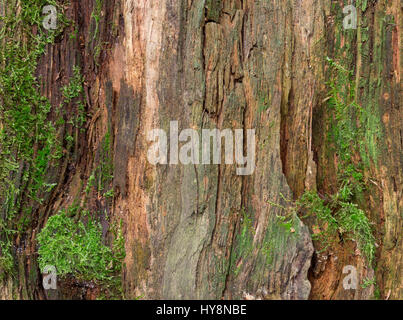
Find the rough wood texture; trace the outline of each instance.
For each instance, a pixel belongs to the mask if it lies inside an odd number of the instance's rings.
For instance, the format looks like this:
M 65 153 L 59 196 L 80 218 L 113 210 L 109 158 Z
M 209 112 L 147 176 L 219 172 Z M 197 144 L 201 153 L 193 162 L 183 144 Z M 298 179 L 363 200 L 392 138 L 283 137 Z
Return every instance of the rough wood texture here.
M 81 65 L 85 79 L 85 99 L 87 111 L 91 116 L 84 133 L 79 133 L 74 155 L 64 158 L 58 172 L 49 173 L 58 178 L 59 183 L 42 208 L 38 209 L 30 241 L 24 252 L 27 257 L 35 248 L 35 236 L 50 215 L 69 205 L 80 195 L 81 189 L 99 160 L 102 143 L 109 129 L 112 134 L 115 196 L 112 204 L 96 202 L 96 194 L 89 201 L 92 208 L 108 212 L 116 221 L 123 219 L 126 255 L 122 278 L 126 297 L 181 299 L 309 299 L 369 299 L 375 288 L 346 291 L 342 285 L 344 265 L 356 265 L 361 280 L 375 273 L 359 255 L 354 255 L 355 246 L 341 244 L 323 253 L 315 252 L 310 233 L 311 225 L 296 219 L 293 233 L 286 232 L 278 222 L 281 210 L 270 203 L 287 204 L 284 199 L 296 199 L 306 190 L 332 191 L 335 161 L 326 151 L 327 112 L 325 104 L 327 75 L 325 57 L 347 56 L 356 73 L 359 101 L 370 108 L 382 123 L 382 139 L 375 141 L 380 150 L 377 165 L 372 163 L 367 173 L 374 183 L 366 192 L 366 208 L 375 224 L 378 243 L 376 277 L 383 298 L 402 299 L 403 227 L 403 122 L 401 106 L 401 47 L 402 8 L 398 1 L 364 1 L 358 16 L 366 22 L 355 31 L 352 42 L 347 44 L 341 23 L 343 1 L 311 0 L 268 1 L 264 0 L 103 0 L 97 38 L 92 36 L 96 29 L 92 16 L 95 0 L 72 0 L 65 13 L 76 25 L 68 27 L 55 45 L 49 46 L 39 65 L 38 75 L 42 76 L 42 91 L 55 107 L 61 102 L 60 89 L 73 74 L 73 66 Z M 179 129 L 194 128 L 200 132 L 204 128 L 256 129 L 256 168 L 253 175 L 241 177 L 236 174 L 236 165 L 151 165 L 147 160 L 147 131 L 156 128 L 168 129 L 171 120 L 179 120 Z M 44 298 L 35 261 L 23 259 L 16 284 L 9 282 L 0 286 L 0 297 Z M 78 39 L 68 38 L 78 26 Z M 65 116 L 78 111 L 68 109 Z M 100 54 L 96 55 L 97 46 L 101 46 Z

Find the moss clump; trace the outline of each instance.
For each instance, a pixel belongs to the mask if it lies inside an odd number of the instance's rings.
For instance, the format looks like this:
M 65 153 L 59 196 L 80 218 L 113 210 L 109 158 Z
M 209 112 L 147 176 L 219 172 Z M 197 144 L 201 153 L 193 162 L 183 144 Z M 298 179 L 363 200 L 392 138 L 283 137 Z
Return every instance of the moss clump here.
M 74 99 L 79 97 L 83 92 L 83 82 L 84 80 L 81 74 L 80 68 L 78 66 L 74 66 L 73 69 L 73 76 L 70 80 L 69 84 L 65 86 L 62 87 L 62 94 L 64 99 L 64 103 L 68 104 L 69 103 Z
M 39 246 L 39 265 L 42 271 L 48 265 L 52 265 L 56 267 L 58 276 L 62 277 L 71 274 L 76 278 L 82 280 L 112 280 L 115 275 L 121 271 L 122 261 L 124 257 L 124 241 L 120 231 L 117 233 L 111 249 L 103 243 L 102 230 L 100 225 L 89 216 L 86 224 L 69 217 L 67 213 L 63 211 L 58 214 L 51 217 L 42 231 L 38 234 L 37 238 Z
M 14 260 L 11 251 L 11 242 L 9 241 L 0 241 L 0 271 L 1 269 L 0 276 L 0 280 L 1 282 L 4 278 L 6 274 L 12 274 L 12 273 L 14 266 Z

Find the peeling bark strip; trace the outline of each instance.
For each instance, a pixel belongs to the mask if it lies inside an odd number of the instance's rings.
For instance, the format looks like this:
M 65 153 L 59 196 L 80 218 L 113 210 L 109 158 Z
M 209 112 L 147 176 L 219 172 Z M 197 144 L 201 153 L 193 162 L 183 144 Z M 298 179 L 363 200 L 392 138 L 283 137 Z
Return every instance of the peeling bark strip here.
M 401 47 L 402 9 L 398 1 L 356 1 L 358 20 L 357 29 L 343 29 L 343 7 L 351 1 L 305 0 L 292 1 L 240 0 L 73 0 L 68 3 L 63 1 L 66 18 L 71 21 L 53 45 L 48 45 L 38 64 L 37 73 L 41 94 L 47 97 L 52 107 L 48 120 L 61 121 L 58 109 L 64 99 L 61 90 L 74 75 L 74 66 L 79 66 L 84 78 L 83 103 L 87 120 L 80 130 L 68 123 L 83 113 L 73 102 L 64 106 L 63 123 L 57 134 L 61 137 L 74 136 L 74 147 L 68 148 L 66 143 L 58 166 L 45 174 L 58 184 L 33 212 L 27 234 L 15 239 L 15 271 L 0 282 L 0 298 L 46 298 L 36 260 L 36 237 L 50 216 L 72 205 L 87 203 L 90 211 L 100 216 L 105 231 L 109 222 L 122 221 L 126 253 L 122 275 L 123 290 L 126 298 L 161 299 L 338 299 L 403 299 L 403 175 L 403 113 L 401 109 Z M 307 190 L 317 190 L 319 195 L 335 194 L 338 184 L 336 173 L 340 158 L 331 149 L 330 136 L 332 114 L 327 105 L 329 89 L 326 84 L 332 78 L 325 57 L 345 63 L 344 67 L 353 71 L 357 102 L 371 115 L 364 123 L 366 142 L 377 149 L 376 160 L 370 160 L 362 172 L 367 183 L 357 204 L 364 210 L 373 224 L 377 245 L 374 269 L 368 265 L 353 242 L 338 233 L 334 244 L 325 250 L 310 236 L 315 230 L 314 220 L 295 216 L 290 223 L 281 208 L 287 208 Z M 255 129 L 255 169 L 252 175 L 239 176 L 236 165 L 227 165 L 223 142 L 220 160 L 211 164 L 200 160 L 189 165 L 151 164 L 146 157 L 153 143 L 147 136 L 150 131 L 160 129 L 167 133 L 167 152 L 174 146 L 168 132 L 173 121 L 178 124 L 178 132 L 190 128 L 200 137 L 206 132 L 241 129 L 246 143 L 248 130 Z M 105 140 L 110 141 L 111 178 L 104 183 L 114 192 L 111 201 L 104 201 L 99 191 L 86 194 L 84 190 L 95 170 L 103 166 Z M 86 286 L 70 290 L 74 283 L 67 280 L 60 283 L 58 298 L 97 298 L 101 291 Z M 356 267 L 359 282 L 356 290 L 345 290 L 343 268 L 348 265 Z M 0 0 L 0 14 L 13 1 Z M 353 155 L 353 160 L 359 164 L 361 155 Z M 105 241 L 113 236 L 104 232 Z

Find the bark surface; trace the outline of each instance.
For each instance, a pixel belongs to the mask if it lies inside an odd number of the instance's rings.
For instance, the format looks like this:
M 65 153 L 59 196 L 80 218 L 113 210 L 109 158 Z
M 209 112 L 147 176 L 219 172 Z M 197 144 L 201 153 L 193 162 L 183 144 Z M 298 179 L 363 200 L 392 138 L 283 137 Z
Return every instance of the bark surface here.
M 122 276 L 125 298 L 165 299 L 371 299 L 377 290 L 381 299 L 403 299 L 403 175 L 403 113 L 401 107 L 401 50 L 402 4 L 399 0 L 357 1 L 358 29 L 343 30 L 343 7 L 348 1 L 306 0 L 269 1 L 263 0 L 72 0 L 64 5 L 64 13 L 71 22 L 40 59 L 37 72 L 41 93 L 49 99 L 52 109 L 49 117 L 55 119 L 55 109 L 62 101 L 61 89 L 73 75 L 73 66 L 79 66 L 85 80 L 83 98 L 88 118 L 83 131 L 66 124 L 58 133 L 75 136 L 74 145 L 47 176 L 58 183 L 42 204 L 35 207 L 33 220 L 25 239 L 16 238 L 16 273 L 4 280 L 0 287 L 0 298 L 46 298 L 36 258 L 37 246 L 35 238 L 50 216 L 78 201 L 87 202 L 91 210 L 104 213 L 114 221 L 122 220 L 126 254 Z M 353 242 L 339 240 L 325 251 L 311 236 L 314 225 L 309 219 L 294 217 L 290 231 L 278 221 L 284 210 L 274 204 L 288 206 L 307 190 L 317 190 L 319 194 L 335 193 L 338 156 L 330 151 L 328 137 L 330 113 L 327 107 L 328 85 L 331 76 L 326 56 L 345 63 L 346 68 L 354 71 L 358 103 L 374 115 L 382 134 L 370 136 L 378 151 L 375 158 L 364 171 L 368 184 L 360 204 L 373 224 L 377 247 L 374 267 L 370 267 Z M 201 135 L 202 129 L 235 129 L 256 129 L 256 168 L 251 176 L 237 176 L 236 165 L 151 165 L 146 158 L 150 144 L 146 134 L 155 127 L 169 132 L 170 121 L 178 121 L 180 130 L 193 127 Z M 83 189 L 92 173 L 104 160 L 102 153 L 105 140 L 110 138 L 113 177 L 106 182 L 114 191 L 113 199 L 106 201 L 95 191 L 85 196 Z M 343 269 L 347 264 L 357 267 L 360 284 L 356 290 L 345 290 Z M 81 298 L 95 298 L 96 290 L 85 288 L 77 295 Z M 75 105 L 66 105 L 65 120 L 79 113 Z M 363 288 L 363 281 L 374 277 L 377 282 Z M 94 17 L 97 3 L 101 4 L 98 21 Z M 61 291 L 59 297 L 70 297 Z

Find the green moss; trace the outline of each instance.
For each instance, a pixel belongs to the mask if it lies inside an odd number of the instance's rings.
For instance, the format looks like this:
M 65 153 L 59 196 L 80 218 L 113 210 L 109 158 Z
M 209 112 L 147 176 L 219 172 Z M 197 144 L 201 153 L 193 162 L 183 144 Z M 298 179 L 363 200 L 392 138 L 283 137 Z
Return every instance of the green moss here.
M 94 30 L 93 34 L 91 38 L 94 44 L 94 61 L 96 65 L 100 65 L 98 63 L 98 59 L 100 55 L 102 48 L 102 44 L 100 41 L 100 32 L 99 28 L 102 11 L 103 4 L 103 0 L 95 0 L 95 5 L 92 12 L 91 17 L 95 23 Z
M 44 228 L 37 236 L 40 268 L 50 265 L 55 265 L 59 277 L 71 275 L 81 281 L 97 280 L 100 285 L 103 293 L 109 298 L 123 296 L 121 281 L 119 274 L 125 254 L 124 238 L 122 234 L 122 225 L 110 224 L 108 230 L 103 230 L 98 222 L 99 213 L 91 213 L 87 203 L 88 197 L 94 190 L 100 192 L 100 185 L 106 178 L 111 179 L 113 168 L 104 164 L 110 161 L 111 138 L 108 130 L 104 138 L 100 152 L 99 164 L 92 172 L 83 191 L 85 197 L 83 203 L 77 198 L 73 205 L 69 207 L 67 211 L 62 211 L 58 214 L 50 217 Z M 103 236 L 106 231 L 111 235 L 112 241 L 108 246 Z M 107 198 L 113 197 L 113 189 L 98 195 Z M 105 220 L 109 223 L 109 216 L 104 216 Z
M 237 237 L 236 244 L 231 253 L 230 263 L 231 269 L 235 276 L 237 276 L 241 268 L 242 263 L 238 265 L 239 261 L 248 257 L 252 253 L 253 249 L 253 239 L 255 232 L 253 226 L 252 219 L 245 209 L 242 209 L 241 212 L 242 217 L 241 220 L 240 232 Z
M 316 192 L 307 192 L 296 202 L 298 210 L 305 210 L 308 214 L 316 216 L 320 232 L 313 235 L 314 239 L 319 241 L 323 244 L 325 249 L 332 245 L 332 240 L 337 232 L 344 240 L 353 239 L 356 241 L 361 252 L 371 265 L 375 252 L 375 239 L 372 232 L 372 227 L 364 211 L 351 201 L 352 190 L 348 186 L 344 186 L 335 194 L 331 196 L 327 196 L 326 200 L 321 199 Z
M 84 125 L 86 121 L 86 117 L 84 104 L 83 99 L 84 88 L 83 85 L 84 81 L 83 77 L 81 73 L 80 67 L 74 65 L 73 70 L 73 75 L 67 85 L 63 86 L 61 90 L 63 98 L 63 102 L 60 104 L 59 111 L 65 112 L 67 105 L 72 105 L 74 112 L 75 111 L 75 117 L 71 117 L 67 122 L 72 128 L 75 128 L 74 133 L 70 134 L 67 131 L 65 138 L 66 144 L 66 149 L 70 152 L 74 144 L 77 147 L 79 137 L 79 133 L 85 131 Z M 74 107 L 77 109 L 74 111 Z M 63 116 L 60 117 L 63 119 Z
M 64 103 L 69 104 L 67 103 L 71 103 L 73 99 L 78 98 L 83 92 L 83 82 L 84 80 L 81 74 L 80 68 L 78 66 L 74 66 L 73 69 L 73 76 L 70 80 L 68 85 L 62 87 L 62 94 L 64 98 Z
M 93 35 L 93 39 L 97 38 L 98 36 L 99 30 L 99 26 L 101 14 L 101 12 L 103 4 L 103 0 L 95 0 L 95 5 L 92 12 L 91 17 L 94 19 L 95 23 L 95 30 Z
M 319 227 L 319 231 L 313 235 L 314 239 L 320 241 L 325 249 L 331 246 L 337 233 L 344 240 L 352 239 L 356 241 L 363 256 L 367 259 L 368 263 L 372 264 L 375 253 L 375 241 L 371 224 L 364 210 L 358 206 L 363 203 L 363 195 L 366 189 L 366 180 L 364 176 L 364 170 L 368 168 L 370 160 L 375 163 L 378 155 L 374 138 L 377 134 L 378 121 L 371 116 L 356 102 L 354 74 L 337 62 L 329 58 L 327 60 L 330 66 L 331 79 L 328 83 L 329 88 L 328 109 L 330 116 L 328 138 L 328 155 L 337 157 L 337 187 L 335 193 L 320 197 L 315 191 L 307 191 L 295 204 L 297 211 L 306 211 L 306 216 L 314 216 Z
M 60 211 L 62 212 L 49 218 L 48 222 L 37 237 L 39 248 L 38 252 L 39 256 L 39 265 L 42 271 L 48 265 L 56 266 L 58 276 L 63 277 L 70 274 L 81 280 L 112 280 L 114 276 L 121 270 L 122 260 L 124 257 L 124 241 L 120 229 L 116 233 L 112 248 L 107 247 L 103 242 L 101 225 L 89 216 L 86 224 L 69 217 L 69 212 Z
M 47 45 L 53 43 L 55 38 L 59 35 L 66 23 L 62 13 L 63 11 L 56 1 L 34 0 L 17 1 L 9 0 L 4 15 L 0 16 L 0 164 L 0 210 L 1 214 L 0 223 L 0 241 L 2 245 L 1 255 L 2 269 L 10 269 L 12 257 L 9 249 L 16 234 L 25 232 L 30 224 L 32 214 L 44 200 L 55 184 L 48 180 L 46 173 L 54 166 L 62 154 L 61 144 L 58 138 L 56 125 L 47 119 L 51 110 L 51 105 L 40 93 L 39 81 L 36 77 L 37 61 L 44 52 Z M 43 16 L 42 11 L 43 6 L 49 4 L 58 7 L 58 21 L 59 29 L 46 31 L 42 29 Z
M 365 12 L 367 8 L 368 2 L 368 0 L 357 0 L 356 6 L 362 10 L 362 12 Z
M 269 94 L 261 94 L 259 98 L 258 110 L 260 114 L 261 113 L 264 112 L 268 110 L 270 106 L 270 99 L 268 95 Z
M 287 246 L 291 237 L 298 237 L 300 230 L 299 228 L 300 224 L 295 212 L 293 212 L 285 216 L 277 216 L 270 224 L 266 233 L 265 239 L 261 247 L 261 251 L 265 257 L 267 266 L 272 266 L 277 257 L 282 255 L 286 252 Z
M 0 241 L 0 281 L 4 280 L 4 277 L 8 274 L 12 274 L 14 267 L 14 260 L 11 251 L 11 241 Z
M 242 221 L 241 230 L 239 238 L 237 256 L 240 258 L 245 258 L 251 253 L 253 248 L 252 243 L 253 245 L 253 239 L 255 231 L 253 227 L 252 220 L 253 219 L 249 216 L 245 210 L 242 210 L 241 215 L 242 213 Z
M 110 184 L 113 178 L 113 169 L 111 137 L 110 129 L 108 127 L 108 130 L 104 137 L 102 143 L 102 147 L 100 159 L 98 187 L 98 191 L 104 191 L 106 187 Z
M 206 7 L 206 16 L 207 20 L 212 21 L 219 22 L 219 20 L 222 8 L 222 1 L 220 0 L 206 0 L 205 9 Z
M 40 82 L 35 76 L 37 69 L 37 62 L 45 50 L 47 45 L 53 43 L 66 23 L 62 15 L 63 9 L 56 1 L 28 0 L 19 2 L 20 10 L 13 10 L 16 3 L 10 0 L 9 12 L 0 18 L 0 41 L 2 45 L 0 49 L 0 205 L 0 268 L 3 275 L 12 272 L 15 264 L 11 250 L 15 236 L 27 232 L 38 209 L 56 183 L 48 180 L 48 174 L 62 156 L 63 137 L 59 137 L 59 127 L 71 124 L 65 132 L 64 141 L 67 151 L 73 147 L 74 142 L 78 143 L 78 132 L 85 130 L 83 126 L 86 120 L 85 107 L 83 100 L 83 77 L 78 66 L 73 66 L 73 74 L 68 84 L 61 89 L 63 100 L 58 109 L 54 111 L 57 121 L 49 121 L 52 106 L 40 93 Z M 67 214 L 62 212 L 50 218 L 44 229 L 38 236 L 41 268 L 46 264 L 55 265 L 60 275 L 71 273 L 80 278 L 87 279 L 118 281 L 112 274 L 118 272 L 124 255 L 122 235 L 119 230 L 112 227 L 109 232 L 116 233 L 111 248 L 103 243 L 102 234 L 95 217 L 90 217 L 88 209 L 77 204 L 69 209 Z M 111 178 L 113 169 L 110 164 L 110 135 L 106 139 L 101 164 L 101 175 L 100 182 L 95 180 L 98 176 L 90 177 L 85 192 L 89 193 L 94 184 L 106 185 L 106 180 Z M 59 30 L 51 30 L 47 31 L 42 29 L 42 7 L 48 4 L 55 5 L 58 10 L 58 20 Z M 99 34 L 98 26 L 102 3 L 97 0 L 95 13 L 96 33 Z M 76 108 L 76 117 L 63 114 L 66 104 Z M 113 196 L 113 188 L 106 192 L 109 198 Z M 77 217 L 73 219 L 70 215 Z
M 376 285 L 376 279 L 372 279 L 366 278 L 365 280 L 364 278 L 362 285 L 360 286 L 364 289 L 365 289 L 373 285 Z

